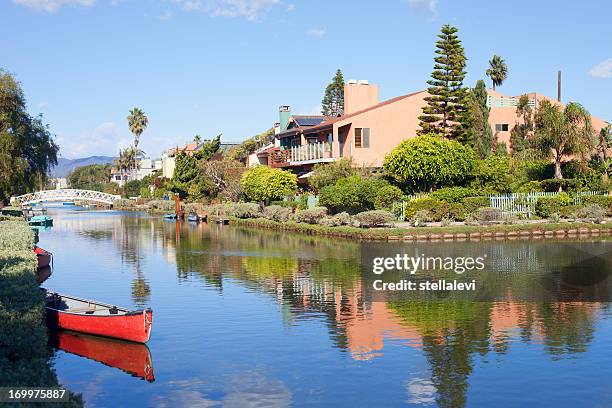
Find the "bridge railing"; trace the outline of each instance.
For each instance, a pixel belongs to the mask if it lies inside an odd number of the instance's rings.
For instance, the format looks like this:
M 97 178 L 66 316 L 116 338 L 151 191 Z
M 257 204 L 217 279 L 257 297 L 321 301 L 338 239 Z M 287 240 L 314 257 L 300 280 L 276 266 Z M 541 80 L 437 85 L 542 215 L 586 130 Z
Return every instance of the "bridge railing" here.
M 118 195 L 114 195 L 102 192 L 90 190 L 72 189 L 56 189 L 54 190 L 45 190 L 26 194 L 12 198 L 10 202 L 20 205 L 25 205 L 43 201 L 48 201 L 52 202 L 61 201 L 70 201 L 74 200 L 99 202 L 107 204 L 111 204 L 122 197 Z

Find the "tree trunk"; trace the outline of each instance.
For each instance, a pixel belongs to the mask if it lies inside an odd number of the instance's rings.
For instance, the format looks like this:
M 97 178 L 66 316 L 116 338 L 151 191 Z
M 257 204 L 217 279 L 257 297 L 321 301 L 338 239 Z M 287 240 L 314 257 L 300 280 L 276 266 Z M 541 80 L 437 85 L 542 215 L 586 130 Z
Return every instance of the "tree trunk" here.
M 557 179 L 563 179 L 563 176 L 561 170 L 561 158 L 562 157 L 559 156 L 555 157 L 555 167 L 554 178 Z M 561 192 L 562 190 L 561 184 L 558 191 Z

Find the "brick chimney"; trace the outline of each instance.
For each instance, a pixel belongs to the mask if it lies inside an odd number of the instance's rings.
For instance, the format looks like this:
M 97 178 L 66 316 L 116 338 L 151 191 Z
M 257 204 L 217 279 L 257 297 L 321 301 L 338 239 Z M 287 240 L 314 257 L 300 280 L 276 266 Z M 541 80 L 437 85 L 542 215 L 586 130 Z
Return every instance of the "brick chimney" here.
M 379 90 L 377 85 L 372 85 L 366 80 L 350 80 L 345 84 L 344 91 L 344 114 L 350 114 L 367 108 L 375 105 L 379 103 Z

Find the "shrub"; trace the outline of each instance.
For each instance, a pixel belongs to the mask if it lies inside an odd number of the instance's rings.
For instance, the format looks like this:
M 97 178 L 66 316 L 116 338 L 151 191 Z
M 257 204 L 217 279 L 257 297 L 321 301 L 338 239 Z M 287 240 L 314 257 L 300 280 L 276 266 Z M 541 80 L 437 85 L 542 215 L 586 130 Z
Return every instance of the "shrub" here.
M 474 168 L 477 160 L 475 152 L 469 147 L 457 142 L 430 135 L 425 135 L 403 141 L 384 158 L 384 170 L 388 175 L 399 183 L 414 190 L 425 191 L 429 190 L 433 187 L 451 186 L 465 181 Z
M 416 227 L 424 226 L 425 223 L 432 220 L 431 213 L 429 210 L 419 210 L 412 216 L 410 220 L 412 225 Z
M 542 191 L 541 181 L 530 181 L 528 182 L 523 184 L 517 188 L 515 192 L 517 193 L 521 193 L 538 192 Z
M 564 191 L 574 191 L 579 188 L 580 184 L 577 180 L 573 179 L 548 179 L 540 181 L 540 184 L 543 190 L 549 192 L 556 192 L 561 190 Z
M 318 224 L 325 226 L 336 226 L 349 225 L 351 222 L 351 218 L 349 214 L 345 212 L 330 216 L 325 216 L 318 220 Z
M 411 200 L 407 203 L 405 211 L 405 217 L 409 220 L 413 218 L 417 211 L 424 210 L 431 211 L 442 203 L 440 201 L 429 197 L 423 197 Z
M 453 202 L 457 202 L 461 201 L 464 197 L 471 197 L 477 195 L 474 190 L 470 188 L 460 187 L 447 187 L 435 191 L 430 194 L 430 197 L 435 199 L 449 203 Z
M 3 250 L 8 250 L 12 251 L 19 250 L 32 250 L 35 244 L 34 239 L 34 235 L 30 227 L 24 222 L 10 222 L 4 221 L 0 223 L 0 248 Z
M 136 207 L 136 203 L 134 200 L 128 199 L 118 199 L 120 200 L 115 200 L 112 205 L 114 209 L 122 210 L 123 209 L 131 209 Z
M 229 215 L 238 218 L 242 219 L 255 218 L 259 217 L 262 213 L 260 206 L 256 203 L 238 203 L 231 205 Z
M 398 187 L 390 185 L 386 185 L 379 189 L 376 193 L 374 204 L 374 209 L 388 209 L 392 207 L 393 203 L 401 199 L 403 195 L 403 193 Z
M 335 185 L 337 181 L 343 178 L 354 176 L 357 173 L 353 167 L 351 159 L 344 158 L 335 162 L 327 164 L 317 164 L 314 166 L 312 175 L 308 179 L 309 184 L 316 190 L 319 191 L 324 187 L 331 185 Z
M 338 226 L 339 225 L 347 225 L 351 224 L 351 216 L 346 212 L 342 212 L 333 216 L 334 219 Z
M 475 212 L 478 208 L 487 207 L 490 205 L 490 201 L 489 197 L 482 196 L 480 197 L 466 197 L 460 200 L 463 207 L 464 217 Z
M 549 222 L 554 223 L 559 223 L 561 220 L 561 216 L 557 213 L 552 213 L 548 218 Z
M 598 224 L 602 223 L 605 219 L 606 215 L 606 210 L 598 205 L 594 204 L 592 204 L 579 208 L 575 213 L 576 218 L 586 222 L 594 222 Z
M 152 200 L 147 203 L 147 205 L 148 209 L 153 210 L 168 211 L 172 211 L 175 209 L 175 205 L 174 201 L 170 200 Z
M 327 214 L 327 207 L 312 207 L 314 208 L 299 211 L 294 214 L 294 218 L 296 222 L 301 222 L 311 224 L 317 224 L 319 219 L 324 218 Z
M 263 211 L 263 217 L 270 220 L 280 222 L 285 222 L 291 219 L 292 213 L 292 209 L 278 205 L 270 205 L 272 206 L 265 207 Z
M 562 214 L 565 212 L 564 208 L 572 204 L 572 200 L 570 196 L 566 193 L 559 193 L 558 195 L 550 197 L 542 197 L 538 198 L 535 209 L 537 215 L 542 218 L 548 218 L 551 214 L 555 213 Z
M 353 218 L 358 222 L 361 227 L 372 227 L 385 226 L 393 222 L 395 219 L 394 215 L 391 212 L 383 210 L 375 210 L 363 212 L 356 214 Z
M 141 185 L 141 181 L 139 180 L 132 180 L 125 183 L 125 184 L 123 188 L 123 194 L 125 198 L 135 197 L 139 195 L 140 193 Z
M 595 204 L 605 209 L 608 216 L 612 216 L 612 196 L 607 196 L 599 195 L 597 196 L 585 196 L 581 197 L 582 204 L 585 205 Z
M 482 224 L 487 224 L 499 219 L 501 219 L 502 214 L 501 210 L 496 208 L 490 207 L 484 207 L 476 210 L 473 214 L 475 220 Z
M 447 217 L 443 217 L 441 221 L 441 225 L 447 227 L 445 226 L 449 226 L 453 221 L 453 219 Z
M 513 179 L 510 169 L 511 165 L 511 161 L 509 157 L 500 155 L 492 155 L 483 160 L 478 161 L 472 174 L 473 179 L 470 184 L 472 188 L 491 193 L 501 193 L 510 192 Z
M 241 185 L 248 198 L 254 201 L 261 202 L 268 202 L 272 200 L 279 200 L 286 196 L 294 194 L 297 189 L 297 177 L 293 174 L 289 172 L 264 166 L 256 166 L 243 173 L 241 180 Z
M 357 175 L 349 178 L 340 179 L 335 185 L 324 187 L 321 191 L 319 199 L 319 204 L 328 208 L 333 213 L 341 212 L 345 211 L 351 214 L 374 209 L 377 192 L 389 184 L 381 179 L 363 179 Z

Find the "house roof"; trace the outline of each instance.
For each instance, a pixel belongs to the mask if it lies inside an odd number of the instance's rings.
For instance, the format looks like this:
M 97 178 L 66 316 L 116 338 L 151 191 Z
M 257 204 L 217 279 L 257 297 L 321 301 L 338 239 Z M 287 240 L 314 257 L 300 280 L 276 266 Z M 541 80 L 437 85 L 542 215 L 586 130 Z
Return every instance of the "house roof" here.
M 321 115 L 293 115 L 292 117 L 298 126 L 302 127 L 305 126 L 314 126 L 319 124 L 327 120 L 329 118 Z
M 332 125 L 337 122 L 342 121 L 369 111 L 377 109 L 382 107 L 399 101 L 416 95 L 427 91 L 419 91 L 408 94 L 400 96 L 381 102 L 377 104 L 349 114 L 329 119 L 323 122 L 316 126 L 308 128 L 308 131 L 324 129 L 325 128 Z

